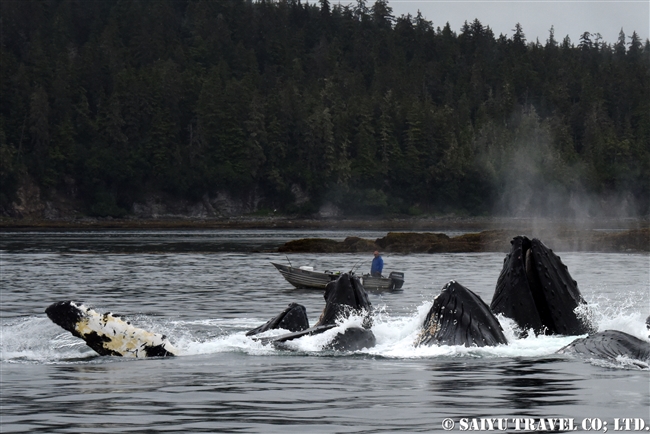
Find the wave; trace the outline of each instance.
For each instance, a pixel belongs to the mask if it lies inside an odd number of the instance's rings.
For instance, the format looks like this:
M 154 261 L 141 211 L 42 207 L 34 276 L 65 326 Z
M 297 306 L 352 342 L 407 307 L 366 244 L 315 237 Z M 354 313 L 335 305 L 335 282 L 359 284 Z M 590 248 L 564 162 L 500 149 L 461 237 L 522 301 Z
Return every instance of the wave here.
M 470 357 L 477 358 L 543 357 L 555 354 L 558 350 L 575 340 L 577 336 L 556 336 L 536 335 L 532 330 L 522 333 L 513 321 L 502 316 L 497 317 L 510 344 L 491 347 L 437 346 L 414 346 L 415 342 L 432 302 L 428 301 L 419 305 L 411 315 L 392 316 L 382 307 L 375 309 L 373 330 L 377 342 L 375 347 L 359 351 L 353 354 L 393 359 Z M 139 326 L 156 333 L 165 334 L 180 351 L 182 356 L 208 355 L 226 352 L 241 352 L 253 356 L 297 353 L 307 355 L 324 354 L 345 357 L 350 353 L 338 353 L 324 349 L 335 334 L 351 326 L 361 326 L 362 318 L 354 316 L 343 321 L 334 328 L 318 335 L 306 336 L 288 342 L 282 350 L 246 336 L 245 332 L 267 321 L 253 318 L 205 319 L 189 321 L 162 320 L 158 317 L 140 315 L 131 319 Z M 100 357 L 81 340 L 56 326 L 45 316 L 32 316 L 3 322 L 0 343 L 3 363 L 84 363 L 123 360 L 117 357 Z M 613 307 L 603 299 L 590 301 L 588 314 L 597 331 L 610 330 L 619 330 L 650 342 L 643 315 L 630 309 L 632 301 Z M 647 361 L 630 360 L 625 358 L 615 360 L 588 360 L 592 364 L 606 368 L 650 370 Z M 267 331 L 268 336 L 284 334 L 282 330 Z

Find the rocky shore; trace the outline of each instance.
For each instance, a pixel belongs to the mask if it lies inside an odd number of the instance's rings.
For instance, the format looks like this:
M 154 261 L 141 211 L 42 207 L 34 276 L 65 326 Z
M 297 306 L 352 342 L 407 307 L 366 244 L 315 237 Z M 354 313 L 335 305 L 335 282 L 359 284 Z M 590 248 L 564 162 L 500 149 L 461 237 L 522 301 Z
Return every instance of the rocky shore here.
M 440 233 L 390 232 L 384 237 L 372 240 L 355 237 L 348 237 L 342 242 L 328 239 L 312 238 L 291 241 L 279 247 L 278 251 L 285 253 L 337 253 L 381 251 L 395 253 L 433 253 L 508 252 L 510 248 L 510 239 L 522 233 L 510 230 L 489 230 L 476 233 L 470 233 L 452 237 Z M 539 238 L 547 245 L 557 251 L 629 252 L 650 252 L 650 228 L 616 232 L 607 232 L 591 230 L 580 230 L 564 231 L 559 233 L 541 232 L 531 237 Z
M 511 238 L 517 235 L 539 238 L 547 245 L 557 251 L 642 252 L 650 252 L 650 226 L 647 219 L 631 219 L 553 220 L 510 218 L 476 217 L 379 218 L 319 219 L 309 219 L 286 216 L 249 216 L 216 219 L 142 219 L 138 218 L 116 219 L 107 218 L 103 219 L 83 218 L 54 220 L 42 219 L 22 219 L 0 218 L 0 232 L 17 231 L 132 230 L 242 230 L 267 229 L 286 230 L 290 229 L 317 230 L 362 230 L 385 231 L 388 235 L 374 240 L 352 237 L 339 241 L 322 238 L 313 238 L 294 240 L 279 247 L 278 252 L 293 253 L 317 252 L 322 253 L 370 252 L 376 249 L 386 252 L 405 253 L 474 252 L 509 252 Z M 466 232 L 461 235 L 451 237 L 445 234 L 452 232 Z

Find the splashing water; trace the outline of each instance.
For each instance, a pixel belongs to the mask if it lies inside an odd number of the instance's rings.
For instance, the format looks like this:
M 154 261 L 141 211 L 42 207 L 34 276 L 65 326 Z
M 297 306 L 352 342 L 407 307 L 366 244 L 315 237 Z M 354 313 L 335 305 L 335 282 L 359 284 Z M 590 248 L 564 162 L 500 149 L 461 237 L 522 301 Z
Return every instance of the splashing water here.
M 454 357 L 487 358 L 512 357 L 537 357 L 548 356 L 575 340 L 576 336 L 556 336 L 536 335 L 532 330 L 522 334 L 513 320 L 499 315 L 498 319 L 510 344 L 491 347 L 437 346 L 414 346 L 432 302 L 427 301 L 421 304 L 412 314 L 403 316 L 392 316 L 380 307 L 375 314 L 372 330 L 377 340 L 376 346 L 355 353 L 395 359 Z M 286 343 L 285 349 L 279 349 L 246 336 L 246 331 L 257 326 L 264 321 L 245 318 L 223 320 L 211 319 L 192 321 L 159 321 L 155 318 L 139 315 L 136 319 L 141 326 L 147 327 L 153 332 L 165 334 L 179 350 L 181 356 L 206 355 L 227 352 L 239 352 L 256 356 L 284 354 L 292 351 L 304 354 L 315 354 L 321 352 L 336 335 L 349 327 L 362 327 L 362 316 L 353 316 L 338 323 L 336 327 L 320 334 L 302 337 Z M 29 317 L 16 320 L 4 325 L 1 346 L 3 361 L 17 363 L 52 363 L 94 358 L 96 354 L 79 339 L 53 325 L 46 317 Z M 593 317 L 597 319 L 598 330 L 617 329 L 648 340 L 643 317 L 638 312 L 629 312 L 626 306 L 601 308 L 606 304 L 601 302 L 590 306 Z M 616 362 L 593 361 L 603 367 L 635 368 L 648 369 L 647 362 L 632 361 L 622 358 Z M 284 330 L 271 330 L 264 336 L 278 336 L 288 332 Z
M 0 344 L 3 363 L 56 363 L 95 357 L 95 353 L 81 341 L 50 322 L 42 312 L 52 302 L 68 299 L 91 303 L 99 311 L 135 312 L 127 316 L 137 327 L 167 336 L 184 357 L 232 352 L 253 355 L 285 355 L 294 351 L 309 355 L 319 353 L 336 332 L 360 319 L 353 318 L 324 334 L 299 338 L 289 345 L 290 350 L 281 350 L 246 337 L 245 332 L 262 324 L 292 301 L 304 304 L 313 320 L 323 308 L 322 292 L 296 290 L 287 285 L 268 262 L 279 260 L 276 254 L 140 254 L 118 255 L 105 253 L 77 255 L 50 253 L 14 253 L 3 256 L 2 329 Z M 405 359 L 452 357 L 459 358 L 537 357 L 551 355 L 576 337 L 534 335 L 531 331 L 522 334 L 510 319 L 498 317 L 510 345 L 486 348 L 471 348 L 448 346 L 415 347 L 414 343 L 434 298 L 446 282 L 454 278 L 489 302 L 504 256 L 497 253 L 464 254 L 384 256 L 386 268 L 404 271 L 406 275 L 404 291 L 397 294 L 369 294 L 374 307 L 372 330 L 377 340 L 376 347 L 358 352 L 373 357 Z M 650 282 L 648 278 L 648 255 L 566 253 L 561 256 L 577 281 L 589 307 L 578 313 L 589 319 L 597 331 L 612 329 L 619 330 L 648 341 L 645 319 L 650 312 Z M 303 255 L 303 260 L 323 269 L 358 261 L 357 254 L 334 255 Z

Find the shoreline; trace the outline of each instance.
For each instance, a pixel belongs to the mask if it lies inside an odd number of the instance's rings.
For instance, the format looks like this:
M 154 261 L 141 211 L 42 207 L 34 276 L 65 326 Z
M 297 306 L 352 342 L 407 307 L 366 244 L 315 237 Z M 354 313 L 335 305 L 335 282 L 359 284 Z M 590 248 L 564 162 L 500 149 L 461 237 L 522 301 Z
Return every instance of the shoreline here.
M 511 240 L 518 236 L 523 235 L 530 239 L 537 238 L 548 246 L 559 251 L 619 252 L 650 252 L 650 228 L 614 231 L 613 232 L 590 230 L 540 230 L 532 234 L 523 234 L 513 230 L 489 230 L 476 233 L 468 233 L 451 237 L 441 233 L 390 232 L 384 237 L 372 240 L 355 237 L 348 237 L 342 242 L 321 238 L 305 238 L 288 242 L 278 248 L 279 253 L 349 253 L 378 251 L 397 253 L 452 253 L 509 252 L 511 247 Z
M 265 217 L 249 216 L 239 216 L 229 218 L 209 219 L 167 218 L 135 219 L 85 218 L 70 220 L 24 219 L 0 218 L 0 232 L 29 231 L 120 230 L 197 230 L 272 229 L 283 230 L 300 229 L 323 230 L 384 230 L 388 232 L 401 231 L 447 231 L 524 230 L 528 231 L 549 230 L 595 230 L 609 232 L 646 228 L 650 227 L 649 217 L 630 218 L 550 219 L 543 218 L 459 217 L 452 216 L 441 217 L 370 218 L 366 217 L 336 218 L 309 218 L 282 216 Z
M 403 253 L 482 252 L 493 251 L 508 252 L 512 238 L 519 235 L 538 239 L 559 251 L 650 252 L 650 226 L 646 218 L 624 219 L 591 219 L 585 220 L 473 217 L 379 218 L 313 219 L 282 217 L 239 216 L 219 219 L 102 219 L 52 220 L 0 219 L 0 233 L 23 232 L 49 232 L 156 231 L 285 230 L 322 231 L 342 230 L 352 232 L 356 230 L 386 232 L 386 236 L 373 240 L 350 236 L 341 242 L 321 237 L 316 233 L 307 238 L 299 238 L 280 246 L 277 251 L 287 253 L 338 253 L 379 250 Z

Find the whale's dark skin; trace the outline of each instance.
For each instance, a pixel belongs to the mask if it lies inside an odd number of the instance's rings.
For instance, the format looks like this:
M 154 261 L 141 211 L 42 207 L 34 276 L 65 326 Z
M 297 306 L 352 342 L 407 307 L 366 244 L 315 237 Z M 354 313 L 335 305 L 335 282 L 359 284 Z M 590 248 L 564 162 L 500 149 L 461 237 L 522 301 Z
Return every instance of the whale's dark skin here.
M 344 273 L 336 280 L 329 283 L 324 294 L 326 304 L 317 323 L 313 326 L 284 335 L 259 339 L 260 341 L 282 347 L 282 343 L 307 335 L 314 335 L 336 327 L 336 321 L 342 318 L 346 318 L 352 315 L 363 315 L 363 322 L 362 327 L 351 327 L 346 329 L 344 333 L 338 334 L 327 347 L 331 349 L 345 351 L 353 351 L 373 347 L 376 342 L 375 337 L 370 329 L 372 325 L 371 313 L 372 307 L 365 290 L 357 277 Z M 270 329 L 285 328 L 280 326 L 284 312 L 277 317 L 268 322 L 264 325 L 247 333 L 247 335 L 254 335 Z M 268 323 L 274 326 L 262 330 Z M 281 321 L 273 321 L 279 318 Z
M 508 344 L 498 320 L 481 298 L 465 287 L 454 281 L 450 281 L 436 298 L 424 322 L 422 331 L 414 345 L 463 345 L 469 347 L 495 346 L 501 344 Z M 650 343 L 623 332 L 614 330 L 606 330 L 577 340 L 557 351 L 558 354 L 574 355 L 580 357 L 595 358 L 616 361 L 617 356 L 624 356 L 630 359 L 646 363 L 650 362 Z
M 557 352 L 560 354 L 570 354 L 584 357 L 614 360 L 619 356 L 624 356 L 631 359 L 650 362 L 650 343 L 623 332 L 615 330 L 606 330 L 574 341 Z
M 252 336 L 274 329 L 281 329 L 288 330 L 292 332 L 299 332 L 309 328 L 309 324 L 305 307 L 297 303 L 291 303 L 284 311 L 261 326 L 247 332 L 245 336 Z
M 582 297 L 577 285 L 569 273 L 567 268 L 555 254 L 538 239 L 529 240 L 526 236 L 517 236 L 511 242 L 511 250 L 504 260 L 504 265 L 499 277 L 490 307 L 493 313 L 500 314 L 512 319 L 524 330 L 533 329 L 536 333 L 568 335 L 581 335 L 592 331 L 591 326 L 579 318 L 574 311 L 580 305 L 586 304 Z
M 364 316 L 363 327 L 367 329 L 372 328 L 372 319 L 371 317 L 372 307 L 367 294 L 358 277 L 343 273 L 338 279 L 329 283 L 325 289 L 324 297 L 326 304 L 316 325 L 316 326 L 334 324 L 336 320 L 342 317 L 347 317 L 353 314 Z
M 415 346 L 426 345 L 463 345 L 468 347 L 475 346 L 481 347 L 486 346 L 492 346 L 508 343 L 501 327 L 497 319 L 483 300 L 467 288 L 454 281 L 450 281 L 442 289 L 441 293 L 436 297 L 423 325 L 423 329 L 418 338 Z
M 83 317 L 82 313 L 74 304 L 69 301 L 63 301 L 61 302 L 53 303 L 44 310 L 49 319 L 64 329 L 70 332 L 75 336 L 83 339 L 83 336 L 78 333 L 75 328 L 77 323 Z

